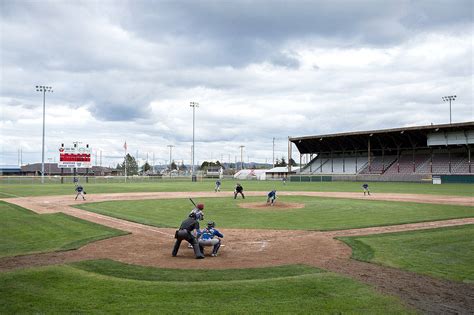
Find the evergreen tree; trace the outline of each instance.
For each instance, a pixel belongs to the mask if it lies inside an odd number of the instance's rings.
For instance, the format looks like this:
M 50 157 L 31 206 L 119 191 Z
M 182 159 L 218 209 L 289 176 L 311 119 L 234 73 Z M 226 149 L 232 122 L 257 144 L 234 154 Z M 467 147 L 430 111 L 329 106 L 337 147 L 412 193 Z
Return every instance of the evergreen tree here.
M 152 167 L 151 166 L 148 162 L 144 162 L 146 163 L 141 167 L 141 171 L 143 174 L 149 171 L 149 169 L 150 171 Z
M 275 166 L 278 167 L 282 167 L 287 166 L 287 165 L 286 161 L 284 157 L 281 157 L 281 160 L 278 160 L 277 158 Z
M 126 162 L 127 169 L 127 176 L 132 175 L 138 175 L 138 165 L 134 157 L 129 154 L 128 153 L 124 159 L 124 161 L 121 165 L 120 168 L 121 170 L 125 170 L 125 160 L 127 163 Z

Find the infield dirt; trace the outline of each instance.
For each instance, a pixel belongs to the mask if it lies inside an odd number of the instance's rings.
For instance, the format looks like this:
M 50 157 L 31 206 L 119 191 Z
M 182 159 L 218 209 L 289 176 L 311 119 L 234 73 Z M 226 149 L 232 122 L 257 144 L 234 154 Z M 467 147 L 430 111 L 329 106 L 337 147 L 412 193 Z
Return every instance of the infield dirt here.
M 107 226 L 130 232 L 131 234 L 95 242 L 82 247 L 78 250 L 12 257 L 0 259 L 0 272 L 25 267 L 58 264 L 91 259 L 111 259 L 125 263 L 156 267 L 198 269 L 219 269 L 261 267 L 291 264 L 305 264 L 321 268 L 345 275 L 371 285 L 381 292 L 397 296 L 410 305 L 422 312 L 433 314 L 459 313 L 471 314 L 474 309 L 474 285 L 451 282 L 396 269 L 352 260 L 350 247 L 333 237 L 375 234 L 469 224 L 474 224 L 474 218 L 449 220 L 328 232 L 306 231 L 295 231 L 224 229 L 224 245 L 218 257 L 211 257 L 201 260 L 195 260 L 192 251 L 182 245 L 178 257 L 171 257 L 171 251 L 174 240 L 174 229 L 157 228 L 110 217 L 70 207 L 84 201 L 75 201 L 69 196 L 49 196 L 43 197 L 10 198 L 3 200 L 21 206 L 39 213 L 49 213 L 60 212 Z M 449 204 L 474 205 L 474 198 L 443 196 L 395 194 L 379 194 L 368 197 L 354 193 L 283 192 L 279 195 L 322 196 L 326 197 L 401 201 Z M 94 202 L 112 200 L 129 200 L 175 198 L 188 198 L 190 193 L 168 192 L 164 193 L 141 193 L 88 195 L 88 202 Z M 202 192 L 192 194 L 196 197 L 232 197 L 231 193 L 216 193 Z M 246 192 L 248 196 L 265 196 L 264 192 Z M 280 203 L 284 206 L 300 206 Z M 272 208 L 263 204 L 262 208 Z

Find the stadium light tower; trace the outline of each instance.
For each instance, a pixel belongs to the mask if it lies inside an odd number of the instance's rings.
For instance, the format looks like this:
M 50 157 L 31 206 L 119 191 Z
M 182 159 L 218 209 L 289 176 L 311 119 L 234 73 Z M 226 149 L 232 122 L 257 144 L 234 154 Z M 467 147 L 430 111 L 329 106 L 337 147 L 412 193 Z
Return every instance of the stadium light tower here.
M 446 96 L 442 97 L 442 100 L 446 102 L 450 101 L 449 102 L 450 119 L 450 124 L 452 123 L 451 106 L 451 102 L 455 100 L 457 96 L 456 95 L 452 95 L 450 96 Z
M 190 107 L 194 108 L 193 109 L 193 136 L 192 155 L 192 181 L 194 178 L 195 174 L 194 163 L 195 165 L 194 161 L 195 153 L 194 155 L 195 145 L 195 108 L 198 107 L 199 107 L 199 103 L 195 102 L 190 102 Z
M 41 177 L 41 183 L 44 184 L 44 157 L 45 137 L 45 96 L 46 92 L 50 92 L 51 93 L 53 92 L 52 87 L 48 86 L 37 85 L 36 87 L 36 91 L 38 92 L 42 92 L 43 94 L 43 119 L 42 140 L 42 156 Z

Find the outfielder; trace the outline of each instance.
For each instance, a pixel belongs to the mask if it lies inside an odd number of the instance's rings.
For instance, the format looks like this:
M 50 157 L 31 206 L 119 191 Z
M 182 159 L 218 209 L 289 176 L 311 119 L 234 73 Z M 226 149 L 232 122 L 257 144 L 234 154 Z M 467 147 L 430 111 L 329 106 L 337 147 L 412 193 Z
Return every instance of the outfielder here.
M 175 237 L 176 241 L 172 253 L 172 257 L 176 257 L 181 243 L 184 239 L 190 244 L 191 244 L 194 250 L 195 258 L 200 259 L 205 258 L 201 251 L 199 247 L 198 242 L 196 238 L 192 233 L 192 231 L 197 230 L 199 231 L 199 222 L 196 218 L 196 216 L 194 213 L 190 213 L 188 218 L 182 222 L 179 229 L 175 233 Z

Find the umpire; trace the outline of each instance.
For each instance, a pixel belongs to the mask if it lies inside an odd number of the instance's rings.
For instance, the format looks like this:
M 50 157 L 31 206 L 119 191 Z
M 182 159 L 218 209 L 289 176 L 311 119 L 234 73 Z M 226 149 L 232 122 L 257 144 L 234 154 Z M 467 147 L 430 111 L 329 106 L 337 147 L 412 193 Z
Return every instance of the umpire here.
M 196 213 L 190 213 L 188 218 L 182 222 L 180 228 L 176 231 L 175 235 L 176 241 L 172 253 L 173 258 L 177 255 L 181 243 L 184 239 L 191 244 L 194 250 L 195 255 L 196 259 L 200 259 L 205 258 L 201 251 L 199 247 L 198 242 L 195 236 L 191 233 L 194 229 L 199 230 L 199 222 L 196 218 Z

